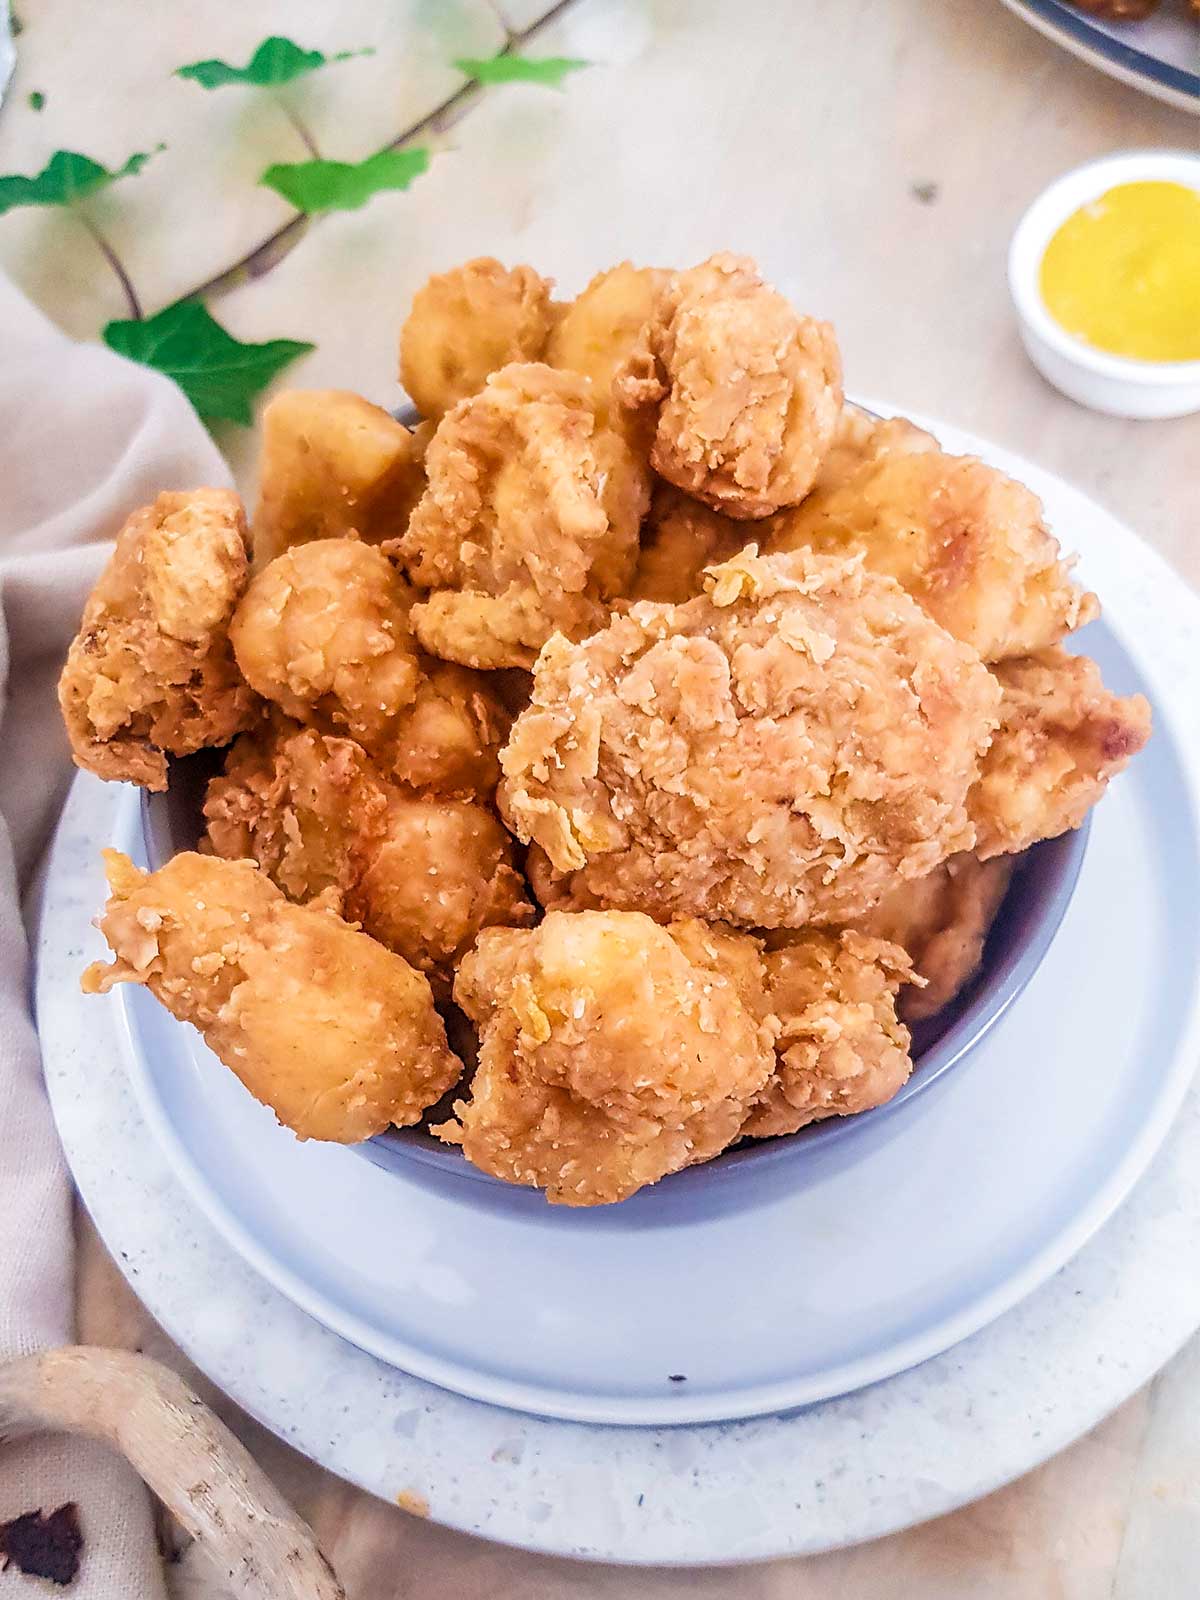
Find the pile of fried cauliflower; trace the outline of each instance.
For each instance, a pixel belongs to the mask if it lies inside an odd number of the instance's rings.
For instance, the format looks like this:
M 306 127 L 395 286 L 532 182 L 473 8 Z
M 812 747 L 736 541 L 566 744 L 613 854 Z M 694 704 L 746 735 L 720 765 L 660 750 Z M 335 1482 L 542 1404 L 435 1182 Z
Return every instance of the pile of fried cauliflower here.
M 1147 702 L 1107 692 L 1094 663 L 1061 647 L 1099 608 L 1072 580 L 1034 494 L 976 459 L 950 456 L 921 428 L 846 405 L 833 329 L 793 309 L 747 259 L 722 253 L 686 272 L 616 266 L 566 304 L 532 268 L 477 259 L 422 288 L 401 334 L 401 378 L 423 420 L 413 430 L 349 391 L 283 392 L 265 411 L 260 498 L 250 527 L 236 494 L 215 488 L 165 494 L 130 519 L 87 606 L 61 680 L 61 705 L 77 763 L 102 777 L 164 790 L 174 758 L 221 747 L 198 847 L 148 874 L 110 851 L 111 898 L 99 923 L 115 959 L 88 969 L 86 989 L 142 983 L 300 1137 L 351 1142 L 421 1121 L 483 1171 L 572 1206 L 613 1203 L 746 1137 L 773 1137 L 886 1102 L 912 1072 L 909 1025 L 947 1007 L 973 978 L 1021 851 L 1076 826 L 1150 732 Z

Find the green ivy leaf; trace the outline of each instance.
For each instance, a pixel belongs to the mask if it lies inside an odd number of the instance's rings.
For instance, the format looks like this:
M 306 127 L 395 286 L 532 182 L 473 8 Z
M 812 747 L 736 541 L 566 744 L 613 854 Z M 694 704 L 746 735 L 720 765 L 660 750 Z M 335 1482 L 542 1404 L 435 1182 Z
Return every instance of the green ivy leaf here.
M 318 159 L 298 163 L 272 165 L 261 175 L 260 183 L 274 190 L 298 210 L 309 215 L 324 211 L 357 209 L 374 195 L 386 190 L 404 190 L 429 167 L 429 151 L 424 146 L 400 150 L 384 149 L 356 164 Z
M 59 150 L 54 153 L 45 168 L 33 178 L 20 175 L 0 175 L 0 215 L 20 206 L 67 206 L 127 176 L 139 173 L 154 152 L 133 154 L 120 169 L 110 170 L 99 163 L 77 152 Z
M 46 102 L 46 97 L 43 92 L 35 90 L 30 93 L 28 97 L 28 103 L 31 109 L 38 112 L 44 109 Z
M 513 54 L 502 54 L 490 59 L 459 58 L 452 63 L 460 71 L 482 85 L 522 82 L 533 83 L 560 89 L 566 76 L 591 64 L 585 60 L 559 57 L 534 58 Z
M 176 69 L 175 76 L 195 81 L 207 90 L 231 84 L 246 84 L 264 87 L 278 87 L 329 64 L 374 53 L 372 48 L 339 52 L 329 57 L 319 50 L 305 50 L 286 37 L 272 36 L 260 43 L 245 68 L 234 67 L 219 59 L 201 60 Z
M 252 420 L 251 401 L 285 365 L 316 347 L 308 342 L 278 339 L 259 344 L 240 342 L 229 334 L 199 301 L 179 301 L 149 319 L 109 321 L 102 332 L 105 343 L 114 351 L 169 376 L 178 384 L 202 418 L 209 420 L 225 419 L 248 425 Z

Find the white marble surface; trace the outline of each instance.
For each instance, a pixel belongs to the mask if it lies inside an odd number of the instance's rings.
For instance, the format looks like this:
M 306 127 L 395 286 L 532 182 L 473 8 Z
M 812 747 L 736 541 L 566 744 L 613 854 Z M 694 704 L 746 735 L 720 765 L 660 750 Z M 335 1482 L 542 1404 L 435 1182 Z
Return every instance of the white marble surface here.
M 854 384 L 960 420 L 1082 483 L 1194 578 L 1196 419 L 1149 427 L 1089 416 L 1041 385 L 1019 350 L 1003 284 L 1003 256 L 1012 224 L 1040 185 L 1068 166 L 1125 145 L 1194 146 L 1195 122 L 1096 75 L 1023 27 L 993 0 L 796 0 L 784 7 L 767 0 L 575 0 L 536 46 L 601 62 L 561 96 L 520 88 L 487 96 L 443 140 L 446 158 L 410 194 L 322 224 L 280 269 L 223 299 L 218 312 L 242 337 L 300 336 L 320 345 L 288 381 L 353 384 L 385 400 L 393 390 L 394 335 L 404 302 L 428 271 L 479 250 L 534 261 L 572 287 L 619 254 L 673 261 L 729 244 L 759 254 L 784 287 L 837 322 Z M 747 1596 L 749 1600 L 832 1600 L 914 1593 L 926 1600 L 1166 1600 L 1193 1595 L 1200 1556 L 1200 1355 L 1195 1344 L 1097 1431 L 1021 1482 L 947 1518 L 856 1550 L 729 1573 L 632 1573 L 497 1550 L 374 1501 L 314 1468 L 230 1406 L 225 1410 L 323 1538 L 354 1600 L 391 1596 L 553 1600 Z M 369 63 L 311 90 L 333 153 L 355 154 L 362 105 L 407 127 L 436 99 L 451 35 L 478 54 L 497 33 L 482 1 L 433 7 L 322 6 L 311 0 L 233 9 L 219 0 L 180 0 L 146 29 L 139 0 L 80 11 L 68 0 L 26 5 L 20 76 L 0 119 L 5 170 L 33 170 L 57 144 L 73 145 L 111 162 L 164 137 L 172 151 L 110 204 L 114 230 L 127 230 L 149 306 L 255 243 L 263 198 L 249 184 L 257 163 L 291 156 L 288 130 L 240 97 L 206 96 L 166 76 L 165 68 L 208 53 L 239 59 L 273 28 L 336 49 L 394 30 L 392 64 L 376 79 Z M 59 320 L 83 335 L 120 310 L 94 261 L 61 219 L 27 213 L 0 221 L 0 261 Z M 83 1224 L 81 1334 L 185 1360 L 125 1290 Z M 208 1575 L 187 1557 L 172 1572 L 180 1594 L 213 1595 Z M 251 477 L 251 440 L 228 435 L 242 476 Z M 24 105 L 32 88 L 49 95 L 40 117 Z M 430 50 L 425 29 L 449 29 Z

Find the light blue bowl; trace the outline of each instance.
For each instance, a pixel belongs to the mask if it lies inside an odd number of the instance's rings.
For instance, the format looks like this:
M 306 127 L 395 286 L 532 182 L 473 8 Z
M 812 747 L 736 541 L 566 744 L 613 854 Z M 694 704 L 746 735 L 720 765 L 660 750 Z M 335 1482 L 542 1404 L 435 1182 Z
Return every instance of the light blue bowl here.
M 1053 940 L 1075 889 L 1090 829 L 1090 818 L 1080 829 L 1039 845 L 1024 853 L 988 938 L 980 973 L 946 1009 L 913 1029 L 914 1071 L 903 1089 L 887 1105 L 854 1116 L 821 1120 L 790 1136 L 741 1142 L 713 1160 L 662 1179 L 653 1192 L 699 1190 L 753 1169 L 802 1160 L 815 1146 L 850 1137 L 909 1105 L 970 1054 L 1027 986 Z M 164 794 L 143 793 L 143 824 L 147 859 L 154 868 L 181 850 L 194 849 L 203 829 L 201 809 L 207 779 L 218 769 L 213 752 L 173 764 L 169 789 Z M 502 1191 L 515 1200 L 514 1188 L 470 1165 L 458 1150 L 419 1127 L 391 1130 L 352 1148 L 381 1168 L 426 1176 L 440 1188 L 460 1189 L 463 1183 Z M 437 1122 L 450 1113 L 445 1105 L 430 1120 Z M 541 1201 L 540 1192 L 526 1191 L 527 1199 Z

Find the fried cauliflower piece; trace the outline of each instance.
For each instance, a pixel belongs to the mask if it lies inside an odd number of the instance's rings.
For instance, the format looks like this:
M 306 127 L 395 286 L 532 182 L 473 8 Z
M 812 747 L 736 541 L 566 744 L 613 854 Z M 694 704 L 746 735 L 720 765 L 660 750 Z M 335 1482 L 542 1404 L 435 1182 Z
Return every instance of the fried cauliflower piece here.
M 965 987 L 980 969 L 987 935 L 1007 893 L 1016 863 L 1010 855 L 982 861 L 970 852 L 954 856 L 923 878 L 897 885 L 853 925 L 859 933 L 895 944 L 905 951 L 924 986 L 906 986 L 899 998 L 897 1009 L 904 1022 L 913 1023 L 927 1019 L 947 1006 Z
M 897 991 L 912 978 L 910 960 L 898 946 L 851 931 L 832 933 L 812 929 L 786 936 L 787 942 L 765 955 L 769 1005 L 780 1021 L 776 1069 L 752 1104 L 741 1131 L 751 1137 L 785 1136 L 818 1119 L 855 1114 L 887 1102 L 901 1089 L 911 1074 L 910 1035 L 895 1013 Z
M 912 454 L 939 450 L 939 445 L 935 437 L 903 417 L 880 418 L 847 401 L 840 415 L 831 446 L 822 461 L 812 492 L 818 494 L 840 487 L 854 476 L 860 469 L 887 454 Z
M 638 342 L 614 379 L 614 396 L 633 419 L 644 417 L 654 426 L 651 463 L 663 478 L 733 518 L 759 518 L 802 499 L 810 490 L 835 433 L 842 402 L 840 357 L 831 327 L 795 312 L 785 299 L 763 281 L 752 260 L 720 253 L 694 269 L 675 274 L 658 298 Z
M 576 638 L 607 620 L 607 600 L 626 590 L 636 560 L 638 532 L 649 494 L 647 474 L 620 433 L 600 425 L 589 382 L 580 375 L 529 364 L 508 366 L 490 377 L 480 393 L 457 407 L 440 424 L 427 452 L 428 486 L 403 536 L 391 548 L 419 589 L 433 592 L 411 612 L 416 635 L 431 653 L 472 667 L 530 667 L 542 644 L 556 629 Z
M 704 569 L 728 560 L 744 547 L 752 532 L 745 523 L 729 518 L 668 485 L 659 485 L 654 491 L 650 511 L 643 527 L 638 562 L 629 591 L 631 599 L 680 604 L 702 593 Z
M 661 927 L 639 913 L 550 913 L 535 930 L 486 930 L 459 969 L 454 999 L 479 1027 L 482 1046 L 469 1100 L 455 1102 L 456 1121 L 434 1130 L 481 1169 L 508 1182 L 544 1188 L 551 1203 L 580 1206 L 614 1203 L 684 1166 L 712 1158 L 738 1135 L 747 1107 L 773 1070 L 775 1021 L 767 1008 L 760 951 L 754 940 L 693 922 Z
M 260 569 L 292 545 L 357 533 L 366 543 L 377 543 L 400 534 L 424 486 L 422 459 L 426 434 L 411 432 L 385 410 L 346 390 L 291 390 L 276 396 L 263 411 L 263 438 L 259 498 L 252 523 L 255 564 Z
M 620 413 L 611 401 L 614 376 L 628 358 L 653 311 L 657 295 L 669 281 L 671 274 L 659 268 L 636 268 L 627 261 L 595 276 L 580 296 L 566 307 L 547 342 L 544 359 L 550 366 L 583 374 L 591 381 L 599 417 L 606 421 L 618 421 Z
M 982 859 L 1023 850 L 1034 843 L 1077 828 L 1103 794 L 1109 782 L 1150 739 L 1152 710 L 1142 694 L 1121 698 L 1104 688 L 1096 662 L 1057 647 L 999 664 L 993 669 L 1002 691 L 999 728 L 983 762 L 979 780 L 968 797 L 968 809 L 977 830 L 976 852 Z
M 541 357 L 554 320 L 550 297 L 553 284 L 524 264 L 508 270 L 494 258 L 478 258 L 443 274 L 433 276 L 415 296 L 400 338 L 400 379 L 416 407 L 426 419 L 437 421 L 460 401 L 478 392 L 491 374 L 509 363 L 537 361 Z
M 109 965 L 95 963 L 83 975 L 84 992 L 103 993 L 121 981 L 144 984 L 173 1016 L 197 1027 L 214 1053 L 237 1075 L 248 1091 L 300 1137 L 354 1144 L 394 1124 L 412 1125 L 458 1079 L 462 1063 L 451 1053 L 427 981 L 400 958 L 326 909 L 293 905 L 252 863 L 183 852 L 154 873 L 143 873 L 117 851 L 104 852 L 112 895 L 98 923 L 116 959 Z
M 513 717 L 504 704 L 501 687 L 476 671 L 421 655 L 422 674 L 413 701 L 399 717 L 393 733 L 382 753 L 389 775 L 419 792 L 447 798 L 492 800 L 500 777 L 499 753 L 509 733 Z
M 524 926 L 532 916 L 509 836 L 492 813 L 478 804 L 414 795 L 385 780 L 357 743 L 279 722 L 237 742 L 223 772 L 210 783 L 205 805 L 208 843 L 215 853 L 228 859 L 252 858 L 291 899 L 303 903 L 333 890 L 340 912 L 431 979 L 437 994 L 448 996 L 454 966 L 484 926 Z
M 228 638 L 230 621 L 248 578 L 247 529 L 240 501 L 231 491 L 199 489 L 161 494 L 152 505 L 133 513 L 118 535 L 114 551 L 87 602 L 58 685 L 59 700 L 76 764 L 104 778 L 163 791 L 167 781 L 167 755 L 186 755 L 205 747 L 225 745 L 255 718 L 258 701 L 237 668 Z
M 229 629 L 241 671 L 263 696 L 291 718 L 354 738 L 391 774 L 412 785 L 448 795 L 490 794 L 498 776 L 497 757 L 511 720 L 495 693 L 479 675 L 431 661 L 420 652 L 410 626 L 412 593 L 390 561 L 378 550 L 351 538 L 315 541 L 288 549 L 253 579 Z
M 518 717 L 502 757 L 501 810 L 513 832 L 544 849 L 556 874 L 571 875 L 565 893 L 659 916 L 700 915 L 748 926 L 777 927 L 846 921 L 870 907 L 899 875 L 916 878 L 975 841 L 965 802 L 998 716 L 999 688 L 972 650 L 951 638 L 891 581 L 865 571 L 861 562 L 799 555 L 761 559 L 751 546 L 706 575 L 707 594 L 680 607 L 642 603 L 581 644 L 553 638 L 538 658 L 531 706 Z
M 773 519 L 765 543 L 770 553 L 807 548 L 826 555 L 863 555 L 869 568 L 895 578 L 943 627 L 993 662 L 1051 645 L 1099 614 L 1098 601 L 1072 583 L 1057 542 L 1043 522 L 1041 502 L 1028 489 L 974 458 L 950 456 L 936 449 L 887 448 L 866 458 L 847 478 Z

